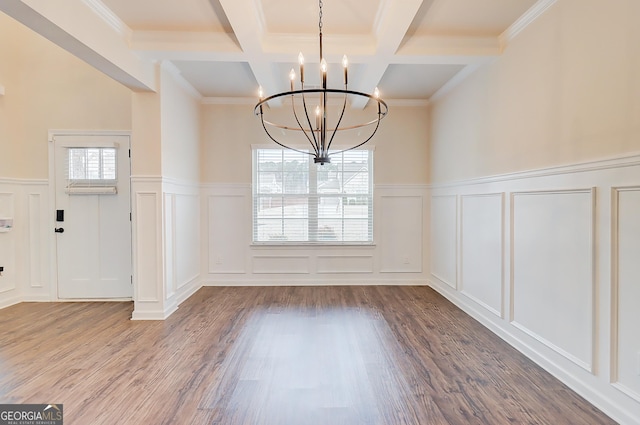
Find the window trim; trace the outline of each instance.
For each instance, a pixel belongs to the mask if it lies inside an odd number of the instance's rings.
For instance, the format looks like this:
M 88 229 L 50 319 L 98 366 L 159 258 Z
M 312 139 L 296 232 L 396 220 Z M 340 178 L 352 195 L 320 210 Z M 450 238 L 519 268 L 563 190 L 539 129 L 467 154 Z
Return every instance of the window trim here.
M 369 175 L 369 193 L 364 196 L 370 197 L 370 215 L 368 219 L 369 233 L 372 240 L 362 241 L 346 241 L 324 240 L 296 241 L 281 241 L 277 240 L 265 241 L 259 241 L 255 240 L 256 210 L 256 201 L 260 195 L 256 192 L 257 172 L 258 172 L 257 159 L 257 150 L 263 150 L 286 151 L 285 148 L 262 144 L 251 144 L 252 177 L 251 190 L 252 205 L 251 214 L 251 242 L 249 246 L 259 248 L 278 247 L 282 248 L 303 247 L 334 247 L 375 248 L 376 244 L 375 235 L 375 216 L 374 212 L 375 194 L 374 195 L 375 185 L 373 181 L 374 173 L 374 159 L 375 145 L 372 144 L 358 149 L 357 150 L 370 152 Z M 315 170 L 313 161 L 311 159 L 310 166 L 310 176 L 316 174 L 311 170 Z M 308 150 L 308 146 L 291 146 L 296 149 L 303 150 Z M 307 193 L 302 195 L 306 197 L 315 196 Z M 341 146 L 337 146 L 335 150 L 339 151 Z M 298 194 L 288 194 L 295 197 Z

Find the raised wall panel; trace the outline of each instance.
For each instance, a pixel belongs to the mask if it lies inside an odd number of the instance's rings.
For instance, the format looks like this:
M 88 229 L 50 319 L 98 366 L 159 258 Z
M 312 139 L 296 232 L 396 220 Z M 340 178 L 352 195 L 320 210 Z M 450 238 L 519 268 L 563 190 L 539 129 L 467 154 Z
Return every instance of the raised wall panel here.
M 614 329 L 614 382 L 629 395 L 640 402 L 640 333 L 638 329 L 640 322 L 640 310 L 638 306 L 640 301 L 640 187 L 633 188 L 615 189 L 614 194 L 614 254 L 613 260 L 614 278 L 613 323 L 617 324 L 617 329 Z
M 422 204 L 424 199 L 420 196 L 381 196 L 380 201 L 380 235 L 379 239 L 381 247 L 381 273 L 418 273 L 422 272 L 423 220 L 423 211 Z
M 309 263 L 311 258 L 307 256 L 277 255 L 257 255 L 252 257 L 252 272 L 255 274 L 310 274 L 310 269 Z
M 43 227 L 41 211 L 42 211 L 42 196 L 37 193 L 32 193 L 28 195 L 28 215 L 29 225 L 28 229 L 29 251 L 29 283 L 32 288 L 43 288 L 44 276 L 43 260 L 42 250 L 43 244 L 42 233 Z
M 497 315 L 502 316 L 503 266 L 503 194 L 489 194 L 485 195 L 466 195 L 461 197 L 461 267 L 460 286 L 462 292 Z
M 200 270 L 200 200 L 198 195 L 175 195 L 175 250 L 177 289 L 180 289 L 189 284 L 200 275 Z
M 512 194 L 512 323 L 588 371 L 592 369 L 594 330 L 594 270 L 593 263 L 594 191 L 589 189 L 548 192 L 525 192 Z
M 177 289 L 176 266 L 176 248 L 175 243 L 176 235 L 175 212 L 175 195 L 166 193 L 163 194 L 164 202 L 164 271 L 165 299 L 168 299 L 176 293 Z
M 373 273 L 373 256 L 353 255 L 321 255 L 316 258 L 317 266 L 317 273 L 325 274 L 336 273 Z
M 0 232 L 0 259 L 4 268 L 3 276 L 0 279 L 0 293 L 8 292 L 17 289 L 17 264 L 16 257 L 18 224 L 15 215 L 15 196 L 13 192 L 0 192 L 0 218 L 14 218 L 13 229 L 7 232 Z
M 208 265 L 208 273 L 224 273 L 241 274 L 246 273 L 246 256 L 247 248 L 250 242 L 248 231 L 251 227 L 251 222 L 245 222 L 247 198 L 242 195 L 210 195 L 208 199 L 209 252 Z
M 431 197 L 431 247 L 430 251 L 431 255 L 431 272 L 436 278 L 455 289 L 457 285 L 457 198 L 455 195 L 445 195 Z
M 138 267 L 135 272 L 137 279 L 137 294 L 136 301 L 145 302 L 157 302 L 161 301 L 158 293 L 158 283 L 161 278 L 159 273 L 158 252 L 160 248 L 160 242 L 158 232 L 159 225 L 158 220 L 158 193 L 154 192 L 137 192 L 135 200 L 136 204 L 136 233 L 137 247 L 136 251 L 137 259 L 136 263 Z

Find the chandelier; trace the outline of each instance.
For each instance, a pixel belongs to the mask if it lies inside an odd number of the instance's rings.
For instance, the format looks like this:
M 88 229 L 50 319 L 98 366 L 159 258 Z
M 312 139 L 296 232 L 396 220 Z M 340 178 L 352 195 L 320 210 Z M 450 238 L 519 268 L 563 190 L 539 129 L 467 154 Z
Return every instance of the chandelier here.
M 379 128 L 380 122 L 388 113 L 388 105 L 381 99 L 377 86 L 373 94 L 369 94 L 348 89 L 348 60 L 345 54 L 342 59 L 343 75 L 343 88 L 327 88 L 328 65 L 323 55 L 322 11 L 323 1 L 319 0 L 319 11 L 320 87 L 305 87 L 304 68 L 304 58 L 301 52 L 298 56 L 300 89 L 295 88 L 296 73 L 293 67 L 289 73 L 290 90 L 265 97 L 260 87 L 259 101 L 254 108 L 255 115 L 259 116 L 265 132 L 272 141 L 284 148 L 313 156 L 315 163 L 323 165 L 330 162 L 330 156 L 358 148 L 371 140 Z M 355 123 L 350 122 L 343 124 L 348 102 L 359 98 L 367 103 L 371 101 L 367 117 Z M 265 117 L 270 109 L 269 103 L 290 103 L 291 110 L 287 122 L 279 121 L 271 121 Z M 289 130 L 295 132 L 295 142 L 309 143 L 312 149 L 308 151 L 292 147 L 286 135 Z M 348 147 L 329 152 L 338 133 L 340 146 L 344 146 L 345 139 Z M 368 127 L 367 131 L 362 129 Z

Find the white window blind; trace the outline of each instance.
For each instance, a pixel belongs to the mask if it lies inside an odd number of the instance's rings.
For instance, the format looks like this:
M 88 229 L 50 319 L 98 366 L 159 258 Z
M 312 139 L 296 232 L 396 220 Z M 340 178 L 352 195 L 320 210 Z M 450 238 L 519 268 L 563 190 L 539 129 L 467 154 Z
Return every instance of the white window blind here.
M 105 194 L 116 193 L 117 173 L 117 166 L 116 164 L 117 152 L 116 148 L 80 147 L 68 148 L 67 193 L 72 194 Z
M 259 243 L 307 242 L 316 243 L 371 243 L 373 239 L 373 152 L 369 150 L 353 150 L 331 156 L 331 164 L 316 165 L 309 155 L 284 149 L 253 149 L 253 241 Z

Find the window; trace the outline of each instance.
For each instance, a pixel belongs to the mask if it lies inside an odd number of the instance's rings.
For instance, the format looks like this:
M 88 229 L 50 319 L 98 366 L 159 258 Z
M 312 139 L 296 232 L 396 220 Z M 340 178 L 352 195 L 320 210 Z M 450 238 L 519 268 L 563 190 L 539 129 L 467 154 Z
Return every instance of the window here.
M 117 173 L 116 166 L 116 158 L 117 152 L 116 148 L 81 148 L 68 148 L 68 168 L 67 173 L 68 180 L 67 193 L 83 194 L 84 193 L 115 193 Z
M 332 155 L 330 164 L 316 165 L 310 155 L 289 150 L 275 149 L 253 149 L 253 241 L 259 243 L 300 242 L 323 243 L 371 243 L 373 239 L 372 231 L 373 177 L 372 162 L 374 153 L 370 150 L 354 150 Z

